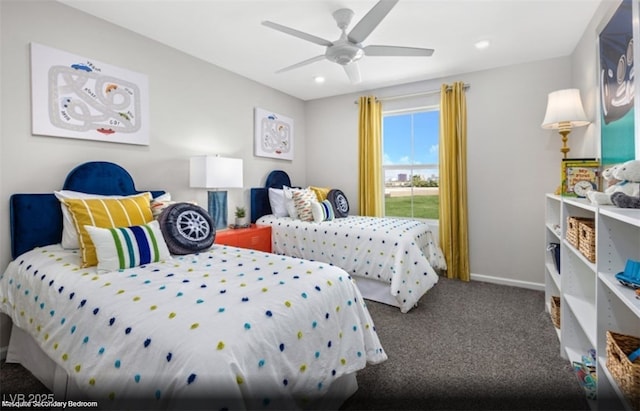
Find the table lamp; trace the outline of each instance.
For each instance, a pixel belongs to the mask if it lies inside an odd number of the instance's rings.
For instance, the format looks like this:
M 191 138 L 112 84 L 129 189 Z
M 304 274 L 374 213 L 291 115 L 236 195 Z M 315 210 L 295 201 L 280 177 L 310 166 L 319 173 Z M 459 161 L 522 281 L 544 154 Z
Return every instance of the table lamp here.
M 208 192 L 208 211 L 214 222 L 216 229 L 227 228 L 227 218 L 228 214 L 227 197 L 227 192 L 220 189 L 233 188 L 242 188 L 243 184 L 243 166 L 242 159 L 228 158 L 210 155 L 204 155 L 200 156 L 195 156 L 190 158 L 190 187 L 195 188 L 202 188 L 215 189 Z
M 567 154 L 570 150 L 567 144 L 568 135 L 573 127 L 579 127 L 588 125 L 590 123 L 585 114 L 581 101 L 579 89 L 565 89 L 555 91 L 548 94 L 548 101 L 545 116 L 542 124 L 542 128 L 547 129 L 557 129 L 562 138 L 562 147 L 560 151 L 563 153 L 564 158 L 567 158 Z

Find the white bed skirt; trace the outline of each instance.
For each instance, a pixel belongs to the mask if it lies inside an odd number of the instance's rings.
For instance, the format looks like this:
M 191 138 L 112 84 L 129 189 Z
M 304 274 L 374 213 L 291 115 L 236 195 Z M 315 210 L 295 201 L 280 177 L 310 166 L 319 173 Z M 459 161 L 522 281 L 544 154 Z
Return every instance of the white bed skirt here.
M 6 359 L 6 363 L 18 363 L 28 370 L 53 393 L 56 401 L 75 400 L 82 398 L 80 391 L 64 370 L 45 354 L 30 335 L 13 324 Z M 358 387 L 356 373 L 340 376 L 331 386 L 325 397 L 310 404 L 308 409 L 338 410 L 347 399 L 357 391 Z
M 72 381 L 67 378 L 66 372 L 44 353 L 30 335 L 13 324 L 12 327 L 6 361 L 8 363 L 18 363 L 28 370 L 53 393 L 56 400 L 64 400 L 72 398 L 78 398 L 79 391 Z
M 390 294 L 390 285 L 391 284 L 364 277 L 357 277 L 352 275 L 352 279 L 354 279 L 362 295 L 365 299 L 382 303 L 400 308 L 398 301 Z

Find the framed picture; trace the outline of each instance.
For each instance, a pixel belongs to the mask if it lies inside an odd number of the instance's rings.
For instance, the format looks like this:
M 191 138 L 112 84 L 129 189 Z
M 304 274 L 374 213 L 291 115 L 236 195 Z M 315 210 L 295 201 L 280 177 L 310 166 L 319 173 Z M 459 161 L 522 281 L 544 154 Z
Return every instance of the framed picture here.
M 259 108 L 255 108 L 254 121 L 255 156 L 268 157 L 289 160 L 293 160 L 294 140 L 294 124 L 293 120 L 285 116 Z
M 635 108 L 634 65 L 635 56 L 633 35 L 634 31 L 633 12 L 633 5 L 631 0 L 622 0 L 611 13 L 609 18 L 605 18 L 599 28 L 598 45 L 599 65 L 598 69 L 599 87 L 599 118 L 601 134 L 601 157 L 603 167 L 634 159 L 636 152 L 634 133 L 636 112 Z
M 149 129 L 148 79 L 146 75 L 110 65 L 90 58 L 79 56 L 36 43 L 31 44 L 32 134 L 40 135 L 141 145 L 149 145 Z
M 600 175 L 601 162 L 595 159 L 563 159 L 561 168 L 562 172 L 561 181 L 562 181 L 561 190 L 561 195 L 575 197 L 585 197 L 587 191 L 592 190 L 599 191 L 601 186 Z

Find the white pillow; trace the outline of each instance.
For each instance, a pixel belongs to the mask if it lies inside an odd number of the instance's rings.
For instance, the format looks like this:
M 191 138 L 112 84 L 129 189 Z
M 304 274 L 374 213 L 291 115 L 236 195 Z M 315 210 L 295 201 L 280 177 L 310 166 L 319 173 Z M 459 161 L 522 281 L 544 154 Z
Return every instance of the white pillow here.
M 73 218 L 64 203 L 64 199 L 77 199 L 100 198 L 106 198 L 119 199 L 128 197 L 130 196 L 109 196 L 85 193 L 68 190 L 53 191 L 55 195 L 61 203 L 61 208 L 63 216 L 63 229 L 61 245 L 65 249 L 80 249 L 80 244 L 78 235 Z M 151 193 L 148 193 L 149 198 L 151 199 Z
M 285 201 L 284 190 L 280 189 L 269 188 L 268 191 L 269 201 L 271 208 L 273 214 L 277 217 L 286 217 L 289 215 L 287 210 L 285 206 Z
M 287 186 L 283 186 L 284 197 L 285 201 L 285 207 L 287 211 L 288 216 L 294 219 L 298 219 L 298 215 L 293 198 L 293 191 L 298 190 L 298 189 L 291 188 Z
M 129 227 L 101 228 L 89 225 L 85 226 L 95 246 L 98 260 L 97 269 L 102 272 L 121 270 L 164 260 L 170 258 L 170 254 L 157 220 L 153 220 L 147 224 Z

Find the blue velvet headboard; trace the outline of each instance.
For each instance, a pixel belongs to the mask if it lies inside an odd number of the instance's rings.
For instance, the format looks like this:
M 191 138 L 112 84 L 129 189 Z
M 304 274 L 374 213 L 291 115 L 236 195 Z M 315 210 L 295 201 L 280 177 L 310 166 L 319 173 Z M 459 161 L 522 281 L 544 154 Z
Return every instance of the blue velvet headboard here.
M 275 188 L 280 189 L 284 186 L 291 187 L 291 182 L 287 172 L 280 170 L 274 170 L 268 175 L 265 183 L 265 187 L 255 188 L 250 188 L 251 223 L 255 223 L 258 219 L 264 215 L 272 214 L 271 206 L 269 202 L 268 191 L 269 188 Z
M 10 220 L 11 254 L 13 258 L 36 247 L 60 243 L 62 236 L 62 217 L 61 204 L 53 193 L 37 194 L 21 194 L 13 194 L 10 198 Z M 108 162 L 87 162 L 76 167 L 68 174 L 63 185 L 62 189 L 94 194 L 109 195 L 130 195 L 145 192 L 136 190 L 132 177 L 125 169 L 116 164 Z M 151 191 L 153 198 L 163 194 L 164 191 Z

